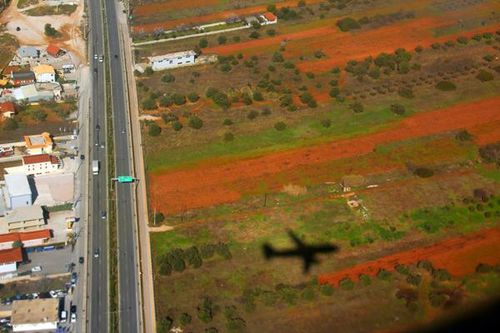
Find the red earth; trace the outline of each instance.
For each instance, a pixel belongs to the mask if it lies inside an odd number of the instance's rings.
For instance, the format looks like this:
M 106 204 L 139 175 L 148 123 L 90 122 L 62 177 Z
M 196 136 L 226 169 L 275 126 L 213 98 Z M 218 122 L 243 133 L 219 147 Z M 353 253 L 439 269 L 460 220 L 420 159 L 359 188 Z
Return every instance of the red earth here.
M 342 279 L 349 278 L 354 281 L 358 280 L 361 274 L 374 276 L 382 269 L 392 272 L 397 264 L 413 264 L 420 260 L 427 260 L 431 262 L 435 268 L 446 269 L 452 276 L 463 276 L 474 272 L 477 265 L 481 263 L 496 265 L 500 263 L 500 231 L 499 229 L 486 229 L 477 233 L 449 239 L 437 243 L 429 246 L 417 248 L 383 257 L 372 261 L 362 263 L 345 269 L 340 271 L 320 275 L 318 278 L 321 285 L 326 283 L 337 286 Z
M 208 207 L 214 205 L 238 201 L 242 195 L 253 189 L 264 179 L 301 169 L 307 166 L 319 165 L 331 161 L 371 153 L 377 145 L 397 141 L 461 129 L 472 129 L 500 121 L 500 96 L 489 99 L 456 105 L 446 108 L 420 113 L 390 125 L 385 130 L 353 138 L 340 140 L 315 146 L 274 153 L 260 157 L 229 162 L 203 161 L 196 166 L 180 170 L 170 170 L 156 171 L 149 174 L 149 179 L 152 207 L 167 214 L 179 213 L 188 209 Z M 315 180 L 314 168 L 308 168 L 310 174 L 305 175 Z M 498 134 L 498 127 L 485 134 L 491 138 L 491 131 Z M 482 141 L 481 133 L 476 133 L 476 140 Z M 279 184 L 280 179 L 273 180 Z

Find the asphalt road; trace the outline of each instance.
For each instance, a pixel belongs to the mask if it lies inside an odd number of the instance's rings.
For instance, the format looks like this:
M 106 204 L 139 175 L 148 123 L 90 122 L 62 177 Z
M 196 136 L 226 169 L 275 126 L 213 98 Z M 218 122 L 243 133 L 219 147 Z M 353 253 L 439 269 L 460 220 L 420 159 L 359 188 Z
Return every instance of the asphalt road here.
M 134 332 L 139 332 L 140 315 L 139 298 L 139 287 L 136 223 L 134 212 L 135 203 L 134 198 L 134 185 L 115 183 L 116 191 L 118 253 L 119 313 L 119 332 L 123 333 Z M 109 51 L 109 62 L 113 113 L 115 172 L 116 176 L 133 175 L 132 168 L 132 148 L 129 143 L 130 129 L 128 119 L 128 110 L 125 103 L 126 97 L 124 88 L 125 78 L 123 74 L 124 70 L 122 64 L 123 52 L 118 29 L 117 10 L 115 0 L 105 1 L 107 20 Z
M 106 144 L 105 87 L 104 64 L 95 59 L 93 54 L 104 55 L 103 22 L 101 0 L 93 0 L 88 2 L 89 8 L 89 48 L 91 52 L 89 59 L 92 75 L 92 90 L 90 120 L 90 155 L 88 159 L 89 164 L 94 160 L 99 161 L 100 166 L 99 175 L 90 175 L 91 179 L 89 194 L 90 214 L 89 218 L 90 238 L 89 250 L 91 254 L 87 258 L 90 275 L 88 310 L 88 316 L 89 322 L 87 326 L 87 332 L 107 332 L 109 327 L 108 256 L 108 228 L 107 221 L 101 218 L 102 211 L 107 211 L 108 202 L 107 193 L 107 173 Z M 94 257 L 95 251 L 99 251 L 99 257 Z M 93 168 L 89 167 L 90 173 Z

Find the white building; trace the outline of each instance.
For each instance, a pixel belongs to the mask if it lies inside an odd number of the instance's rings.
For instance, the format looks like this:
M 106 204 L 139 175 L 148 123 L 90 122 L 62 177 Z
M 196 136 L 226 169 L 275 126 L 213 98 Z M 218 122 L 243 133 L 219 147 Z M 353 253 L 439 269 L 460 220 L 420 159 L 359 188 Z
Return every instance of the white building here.
M 13 210 L 7 212 L 2 221 L 7 225 L 7 232 L 17 232 L 39 230 L 45 228 L 45 219 L 44 212 L 41 206 L 37 205 L 32 206 L 24 207 L 17 208 Z M 5 225 L 1 227 L 5 230 Z
M 34 176 L 49 174 L 59 170 L 63 166 L 59 159 L 55 156 L 47 154 L 39 154 L 37 155 L 28 155 L 22 157 L 23 165 L 23 170 L 26 175 L 36 175 Z
M 7 208 L 14 209 L 27 206 L 31 206 L 33 203 L 33 195 L 31 187 L 29 183 L 26 175 L 18 174 L 6 174 L 4 178 L 7 190 Z
M 17 263 L 23 261 L 22 250 L 18 247 L 4 250 L 0 250 L 0 274 L 11 273 L 17 271 Z
M 188 65 L 192 65 L 195 63 L 196 53 L 191 50 L 189 51 L 185 51 L 167 54 L 159 56 L 149 57 L 150 65 L 154 71 L 160 71 L 166 69 L 179 67 Z
M 56 82 L 56 75 L 54 68 L 49 65 L 44 64 L 36 66 L 31 70 L 34 72 L 35 76 L 36 82 L 41 83 L 52 82 Z
M 33 103 L 38 102 L 44 100 L 50 100 L 54 99 L 54 91 L 41 91 L 36 88 L 35 84 L 31 84 L 16 88 L 12 90 L 12 94 L 16 101 L 20 102 L 21 101 L 26 101 L 29 103 Z
M 12 310 L 11 321 L 13 332 L 42 332 L 53 331 L 57 329 L 59 318 L 59 298 L 47 298 L 45 299 L 17 300 L 12 303 Z

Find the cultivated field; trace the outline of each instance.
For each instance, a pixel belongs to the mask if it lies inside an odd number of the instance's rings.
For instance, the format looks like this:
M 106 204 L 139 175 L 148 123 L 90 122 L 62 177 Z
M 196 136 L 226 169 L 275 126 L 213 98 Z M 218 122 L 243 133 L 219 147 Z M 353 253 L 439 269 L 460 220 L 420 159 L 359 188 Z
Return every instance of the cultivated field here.
M 482 0 L 399 1 L 353 0 L 264 2 L 266 1 L 134 1 L 132 11 L 132 36 L 135 42 L 159 41 L 135 47 L 136 62 L 146 64 L 150 56 L 194 49 L 201 56 L 218 55 L 217 62 L 156 72 L 150 69 L 135 73 L 143 121 L 144 150 L 147 167 L 156 304 L 159 333 L 176 326 L 192 332 L 333 332 L 404 331 L 437 318 L 470 309 L 487 298 L 500 296 L 500 260 L 498 256 L 500 236 L 500 75 L 500 19 L 497 2 Z M 185 27 L 267 12 L 272 11 L 279 19 L 277 24 L 162 42 L 165 30 L 174 29 L 182 36 Z M 265 259 L 263 248 L 266 243 L 281 250 L 295 247 L 286 230 L 291 230 L 307 244 L 334 244 L 340 251 L 317 256 L 320 262 L 305 274 L 299 257 Z M 170 226 L 169 231 L 156 231 L 158 227 Z

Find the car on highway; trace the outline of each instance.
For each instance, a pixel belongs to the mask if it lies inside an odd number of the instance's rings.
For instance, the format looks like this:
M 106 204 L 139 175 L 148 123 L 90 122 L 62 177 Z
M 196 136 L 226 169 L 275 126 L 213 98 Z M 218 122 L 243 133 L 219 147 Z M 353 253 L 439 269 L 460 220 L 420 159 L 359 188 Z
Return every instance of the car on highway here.
M 102 211 L 101 214 L 101 219 L 105 220 L 107 216 L 107 215 L 106 211 Z
M 81 154 L 80 157 L 81 160 L 84 160 L 85 159 L 85 155 Z
M 99 62 L 101 62 L 101 64 L 104 60 L 104 56 L 102 54 L 99 58 Z
M 84 257 L 79 257 L 79 263 L 82 264 L 84 263 Z
M 94 59 L 97 60 L 98 59 L 98 55 L 96 54 L 94 54 Z
M 71 315 L 70 320 L 71 323 L 75 323 L 77 318 L 76 315 L 77 308 L 76 305 L 71 305 L 70 307 L 70 311 Z
M 73 285 L 75 285 L 77 281 L 77 274 L 76 272 L 72 272 L 71 277 L 70 283 Z
M 99 249 L 95 250 L 94 254 L 94 258 L 98 258 L 99 256 L 99 250 L 97 250 Z
M 42 271 L 42 267 L 40 266 L 36 266 L 32 268 L 31 267 L 31 272 L 40 272 Z

